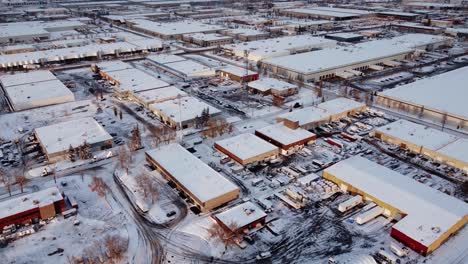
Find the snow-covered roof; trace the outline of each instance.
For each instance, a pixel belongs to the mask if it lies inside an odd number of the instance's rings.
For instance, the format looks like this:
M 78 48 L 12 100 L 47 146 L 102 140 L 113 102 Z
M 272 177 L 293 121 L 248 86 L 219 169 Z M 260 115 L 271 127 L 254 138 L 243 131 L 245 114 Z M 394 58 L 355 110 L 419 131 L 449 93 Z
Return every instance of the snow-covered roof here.
M 344 18 L 350 18 L 355 17 L 360 15 L 356 14 L 347 13 L 330 11 L 326 10 L 322 10 L 306 8 L 294 8 L 292 9 L 287 9 L 286 11 L 302 14 L 307 14 L 313 16 L 331 17 Z
M 247 160 L 267 153 L 274 152 L 278 152 L 278 148 L 272 144 L 252 134 L 248 133 L 245 133 L 225 139 L 217 141 L 216 140 L 216 144 L 228 151 L 237 157 L 242 160 Z
M 39 82 L 51 80 L 55 80 L 57 79 L 53 73 L 52 75 L 52 72 L 45 70 L 40 70 L 38 71 L 33 71 L 26 73 L 21 73 L 1 75 L 0 78 L 0 83 L 1 83 L 3 87 L 7 87 L 28 83 Z
M 171 85 L 141 70 L 134 68 L 129 69 L 114 71 L 107 73 L 111 78 L 118 81 L 121 85 L 116 86 L 115 89 L 126 91 L 130 91 L 137 92 L 149 90 L 157 88 L 166 87 Z
M 211 200 L 225 194 L 239 189 L 237 186 L 229 181 L 202 161 L 193 155 L 177 143 L 172 143 L 147 151 L 146 154 L 155 161 L 166 171 L 195 196 L 199 200 L 203 203 Z
M 338 163 L 326 169 L 325 172 L 330 174 L 375 198 L 397 209 L 407 215 L 392 227 L 425 246 L 429 246 L 438 239 L 464 217 L 468 216 L 468 205 L 460 200 L 418 182 L 406 176 L 359 156 L 355 156 Z
M 244 227 L 267 216 L 267 214 L 260 208 L 252 202 L 246 202 L 235 206 L 215 215 L 216 218 L 223 223 L 226 227 L 231 228 L 235 227 L 236 230 L 230 230 L 235 231 L 240 228 Z
M 318 178 L 319 180 L 319 176 L 318 175 L 314 173 L 311 173 L 307 175 L 297 179 L 298 182 L 302 185 L 306 185 L 313 181 L 317 180 Z
M 6 217 L 18 214 L 26 211 L 44 206 L 62 200 L 63 198 L 60 192 L 57 187 L 53 187 L 29 194 L 27 194 L 14 198 L 6 200 L 0 203 L 0 219 L 6 218 Z
M 188 34 L 183 36 L 185 37 L 189 37 L 199 41 L 213 41 L 224 40 L 228 40 L 232 39 L 232 37 L 214 33 L 207 33 L 209 34 L 201 33 L 192 33 L 194 34 Z
M 108 140 L 112 140 L 112 138 L 106 131 L 97 121 L 90 117 L 82 118 L 54 124 L 44 127 L 36 128 L 35 132 L 42 145 L 48 154 L 52 154 L 68 150 L 70 145 L 75 148 L 83 144 L 85 141 L 90 144 L 100 143 Z
M 146 50 L 147 43 L 143 46 L 141 46 L 127 42 L 114 42 L 116 43 L 98 44 L 91 44 L 83 46 L 67 48 L 53 49 L 5 55 L 0 56 L 0 67 L 9 67 L 17 65 L 21 65 L 38 64 L 42 61 L 47 62 L 61 61 L 67 59 L 77 59 L 85 57 L 95 57 L 99 54 L 104 55 L 115 54 L 115 52 L 130 52 L 140 50 Z M 155 45 L 162 47 L 162 42 L 158 39 L 152 39 Z
M 258 129 L 256 131 L 276 141 L 285 146 L 293 144 L 305 140 L 312 140 L 316 135 L 302 128 L 292 129 L 286 126 L 282 123 L 275 124 Z
M 304 108 L 280 115 L 279 114 L 278 118 L 283 119 L 287 119 L 294 122 L 298 121 L 300 126 L 315 122 L 324 120 L 329 118 L 332 116 L 356 110 L 360 108 L 365 107 L 365 104 L 346 98 L 340 97 L 317 105 L 316 107 L 313 106 Z
M 137 19 L 135 20 L 131 20 L 132 23 L 136 23 L 135 28 L 138 28 L 158 34 L 167 36 L 184 34 L 204 32 L 212 32 L 224 29 L 223 27 L 216 25 L 210 25 L 195 21 L 182 21 L 163 23 L 154 22 L 149 20 L 141 19 Z
M 455 159 L 463 162 L 468 163 L 468 139 L 461 138 L 439 149 L 437 152 L 441 154 Z
M 383 59 L 401 54 L 410 53 L 421 46 L 431 43 L 436 43 L 449 38 L 424 34 L 409 34 L 398 37 L 387 39 L 375 40 L 345 47 L 331 48 L 315 51 L 268 59 L 264 60 L 265 63 L 278 66 L 284 68 L 297 72 L 308 74 L 330 70 L 365 62 L 372 60 Z
M 165 64 L 175 62 L 183 61 L 187 60 L 183 57 L 177 55 L 169 54 L 159 54 L 157 55 L 153 55 L 147 56 L 147 59 L 156 63 L 161 64 Z
M 360 34 L 352 33 L 333 33 L 331 34 L 327 34 L 328 37 L 333 37 L 345 39 L 361 38 L 364 37 Z
M 166 100 L 166 101 L 154 103 L 149 106 L 150 109 L 156 110 L 163 113 L 168 116 L 177 123 L 182 122 L 189 121 L 194 119 L 198 116 L 200 117 L 203 110 L 208 108 L 210 115 L 212 115 L 220 113 L 220 110 L 196 98 L 187 96 L 179 99 Z
M 394 98 L 398 100 L 419 105 L 442 112 L 468 118 L 468 109 L 466 99 L 468 96 L 468 89 L 466 89 L 466 83 L 468 83 L 468 67 L 465 67 L 437 75 L 391 89 L 385 91 L 378 94 L 387 97 Z
M 140 100 L 148 104 L 165 101 L 165 100 L 169 100 L 177 98 L 179 96 L 184 97 L 188 94 L 174 86 L 168 86 L 170 87 L 166 87 L 135 93 L 134 96 L 136 97 Z
M 440 148 L 450 143 L 455 141 L 457 137 L 447 133 L 428 127 L 421 125 L 405 120 L 399 120 L 394 122 L 378 128 L 374 130 L 377 131 L 416 145 L 435 151 Z
M 336 41 L 331 40 L 320 37 L 315 37 L 307 35 L 300 35 L 298 36 L 290 36 L 264 40 L 260 40 L 234 44 L 225 45 L 224 48 L 231 50 L 235 53 L 236 56 L 244 56 L 244 50 L 249 50 L 249 59 L 256 60 L 281 56 L 288 55 L 295 50 L 312 49 L 330 47 L 335 47 Z
M 254 36 L 265 35 L 269 33 L 267 32 L 265 32 L 251 28 L 248 28 L 240 27 L 238 28 L 230 29 L 226 29 L 225 32 L 230 35 L 250 36 Z
M 270 90 L 282 91 L 292 89 L 296 89 L 297 85 L 286 82 L 278 79 L 272 78 L 262 78 L 262 79 L 247 83 L 249 87 L 263 92 L 266 92 Z
M 237 76 L 244 77 L 256 74 L 256 72 L 249 70 L 248 69 L 247 76 L 244 68 L 243 68 L 231 65 L 228 65 L 228 66 L 221 68 L 220 71 L 224 72 Z
M 174 62 L 163 64 L 167 67 L 171 69 L 181 73 L 188 77 L 203 77 L 214 76 L 215 74 L 215 70 L 209 67 L 194 61 L 190 60 L 186 60 L 182 61 Z
M 315 7 L 311 9 L 318 10 L 334 12 L 347 13 L 351 14 L 364 15 L 372 14 L 372 12 L 364 10 L 355 9 L 345 8 L 327 7 Z
M 413 17 L 419 16 L 419 14 L 412 13 L 408 12 L 390 11 L 384 11 L 382 12 L 378 12 L 378 14 L 394 16 L 398 16 Z
M 125 62 L 121 61 L 103 61 L 105 62 L 101 62 L 97 63 L 97 65 L 101 71 L 106 72 L 104 73 L 109 73 L 113 71 L 119 71 L 127 69 L 131 69 L 134 68 L 133 66 Z

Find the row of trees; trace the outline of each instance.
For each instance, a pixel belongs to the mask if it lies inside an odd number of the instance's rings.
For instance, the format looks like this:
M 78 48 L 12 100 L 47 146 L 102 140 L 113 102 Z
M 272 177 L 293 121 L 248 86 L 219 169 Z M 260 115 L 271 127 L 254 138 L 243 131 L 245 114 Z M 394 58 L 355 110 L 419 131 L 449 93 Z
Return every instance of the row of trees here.
M 12 194 L 12 188 L 14 184 L 18 184 L 20 187 L 21 193 L 25 192 L 24 191 L 24 187 L 30 179 L 26 178 L 20 169 L 12 171 L 5 171 L 0 169 L 0 181 L 4 186 L 7 190 L 10 197 Z
M 73 162 L 77 160 L 77 159 L 81 159 L 83 160 L 92 158 L 92 149 L 90 144 L 85 141 L 83 144 L 75 148 L 71 145 L 69 146 L 68 155 L 69 160 Z
M 206 137 L 207 138 L 212 138 L 223 135 L 223 134 L 228 133 L 232 133 L 234 128 L 232 124 L 227 122 L 225 119 L 218 119 L 214 120 L 209 120 L 207 124 L 207 128 L 203 131 L 202 132 L 202 136 Z
M 101 259 L 107 259 L 106 263 L 120 263 L 124 260 L 128 247 L 129 242 L 128 238 L 123 237 L 119 235 L 115 234 L 116 235 L 107 235 L 102 239 L 93 242 L 87 247 L 83 251 L 81 257 L 76 256 L 68 257 L 68 263 L 72 264 L 85 263 L 101 263 Z

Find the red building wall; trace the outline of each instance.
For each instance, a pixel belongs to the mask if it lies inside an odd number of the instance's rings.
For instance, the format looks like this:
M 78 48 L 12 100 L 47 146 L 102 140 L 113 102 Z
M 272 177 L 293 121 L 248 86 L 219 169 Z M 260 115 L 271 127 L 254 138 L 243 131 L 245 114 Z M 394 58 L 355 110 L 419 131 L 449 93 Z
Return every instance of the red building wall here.
M 415 251 L 425 256 L 426 256 L 428 248 L 417 241 L 414 240 L 398 230 L 392 227 L 391 232 L 391 236 L 404 244 Z

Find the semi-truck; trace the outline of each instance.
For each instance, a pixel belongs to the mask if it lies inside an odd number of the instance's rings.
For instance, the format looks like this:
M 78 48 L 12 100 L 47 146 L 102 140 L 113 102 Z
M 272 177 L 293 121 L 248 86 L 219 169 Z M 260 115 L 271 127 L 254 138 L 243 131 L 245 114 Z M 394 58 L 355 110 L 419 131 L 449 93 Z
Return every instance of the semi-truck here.
M 355 196 L 343 202 L 338 205 L 338 210 L 341 212 L 345 212 L 350 209 L 362 203 L 362 196 L 358 195 Z
M 358 223 L 360 225 L 364 224 L 375 218 L 380 215 L 384 212 L 384 209 L 382 207 L 378 206 L 377 206 L 372 209 L 371 209 L 360 214 L 356 217 L 356 223 Z

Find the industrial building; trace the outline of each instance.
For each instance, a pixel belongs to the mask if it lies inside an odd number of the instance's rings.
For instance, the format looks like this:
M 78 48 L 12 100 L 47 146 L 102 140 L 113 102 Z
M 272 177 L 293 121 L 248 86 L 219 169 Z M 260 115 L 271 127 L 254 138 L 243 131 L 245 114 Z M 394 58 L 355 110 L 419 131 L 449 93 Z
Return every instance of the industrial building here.
M 245 133 L 225 139 L 221 140 L 215 142 L 214 148 L 223 153 L 235 161 L 244 166 L 247 165 L 273 159 L 277 157 L 279 153 L 279 149 L 274 145 L 252 134 L 248 133 Z
M 421 118 L 429 119 L 437 123 L 462 129 L 467 129 L 468 121 L 468 109 L 466 106 L 466 98 L 468 98 L 468 91 L 465 84 L 468 82 L 468 67 L 461 68 L 403 85 L 379 93 L 375 100 L 377 104 L 393 109 L 413 114 Z
M 281 154 L 286 156 L 292 154 L 301 149 L 306 145 L 314 142 L 317 137 L 316 135 L 306 130 L 299 127 L 297 123 L 285 122 L 264 127 L 255 131 L 255 135 L 280 148 Z
M 270 33 L 250 28 L 236 28 L 234 29 L 227 29 L 222 31 L 222 33 L 228 36 L 230 36 L 241 41 L 254 41 L 264 39 L 268 37 Z
M 34 72 L 23 73 L 19 73 L 11 75 L 4 75 L 0 76 L 0 84 L 4 91 L 9 104 L 14 111 L 18 111 L 45 106 L 75 101 L 74 94 L 59 80 L 49 71 L 32 71 Z
M 190 80 L 209 77 L 215 76 L 216 74 L 215 70 L 209 67 L 194 61 L 185 58 L 177 55 L 167 54 L 161 54 L 157 55 L 151 55 L 146 58 L 159 67 L 169 72 L 186 80 Z
M 162 49 L 162 44 L 161 40 L 153 39 L 152 40 L 145 39 L 123 42 L 119 42 L 103 44 L 91 44 L 83 46 L 55 49 L 41 50 L 30 52 L 11 54 L 0 56 L 0 68 L 6 69 L 39 67 L 54 63 L 60 63 L 72 61 L 78 61 L 84 59 L 97 59 L 109 56 L 116 57 L 126 54 L 132 54 L 145 53 L 151 50 L 158 50 Z
M 325 38 L 330 39 L 337 41 L 344 42 L 358 42 L 365 38 L 364 37 L 362 34 L 352 33 L 332 33 L 334 34 L 329 34 L 325 35 Z
M 217 223 L 222 227 L 229 233 L 241 233 L 245 230 L 258 227 L 265 224 L 267 214 L 260 208 L 252 202 L 246 202 L 235 206 L 213 216 Z
M 173 100 L 179 98 L 188 96 L 188 94 L 178 88 L 174 86 L 170 86 L 146 91 L 131 94 L 132 99 L 139 103 L 143 106 L 149 109 L 151 104 L 152 104 L 169 100 Z
M 279 13 L 286 16 L 290 16 L 298 18 L 321 19 L 326 19 L 338 21 L 351 19 L 358 18 L 364 15 L 368 15 L 369 12 L 364 11 L 360 12 L 352 12 L 351 9 L 329 8 L 321 7 L 323 8 L 296 8 L 279 10 Z M 351 10 L 344 12 L 342 10 Z
M 41 40 L 41 41 L 50 39 L 51 35 L 51 32 L 64 31 L 73 30 L 85 27 L 85 24 L 78 21 L 71 21 L 66 20 L 62 21 L 47 22 L 39 21 L 32 21 L 24 22 L 6 23 L 0 25 L 0 43 L 10 43 L 25 42 L 37 40 Z
M 298 86 L 294 84 L 291 84 L 287 82 L 273 78 L 262 78 L 262 79 L 254 81 L 248 83 L 248 88 L 251 92 L 260 94 L 265 95 L 269 95 L 271 94 L 277 96 L 289 96 L 298 93 Z
M 304 129 L 311 129 L 323 123 L 327 123 L 341 118 L 346 117 L 355 113 L 363 111 L 367 109 L 366 105 L 346 98 L 337 98 L 317 105 L 316 107 L 308 107 L 296 110 L 280 115 L 276 118 L 278 122 L 283 122 L 294 123 L 298 126 Z
M 244 57 L 244 51 L 248 50 L 248 59 L 254 61 L 258 61 L 270 58 L 284 56 L 292 54 L 326 48 L 332 48 L 335 46 L 336 42 L 332 40 L 328 40 L 324 38 L 304 35 L 300 35 L 298 36 L 293 36 L 283 37 L 265 40 L 254 41 L 237 44 L 225 45 L 223 48 L 226 54 L 238 57 Z
M 239 82 L 249 82 L 253 81 L 258 80 L 259 76 L 257 72 L 249 70 L 247 71 L 243 68 L 231 65 L 230 66 L 224 67 L 220 69 L 219 70 L 220 76 L 223 78 L 228 79 Z
M 215 33 L 220 31 L 225 28 L 216 25 L 212 25 L 206 24 L 196 21 L 182 21 L 162 23 L 152 21 L 144 19 L 136 19 L 127 21 L 127 23 L 132 29 L 151 35 L 164 39 L 182 39 L 184 34 L 199 33 Z
M 329 48 L 316 51 L 274 58 L 270 58 L 262 61 L 263 66 L 274 73 L 287 78 L 308 82 L 313 82 L 336 77 L 349 78 L 349 76 L 360 75 L 362 70 L 373 69 L 379 69 L 379 65 L 395 66 L 401 64 L 399 61 L 411 58 L 416 51 L 425 50 L 430 50 L 447 45 L 452 45 L 452 39 L 446 37 L 421 34 L 409 34 L 389 39 L 377 40 L 361 43 L 351 46 L 333 49 Z
M 191 34 L 187 34 L 183 35 L 183 40 L 187 42 L 196 44 L 202 47 L 217 46 L 219 46 L 229 44 L 233 42 L 233 38 L 230 36 L 225 36 L 220 34 L 212 33 L 204 34 L 206 33 L 195 33 Z
M 54 217 L 66 209 L 65 201 L 57 187 L 52 187 L 46 189 L 7 200 L 0 203 L 0 230 L 7 226 L 14 224 L 15 225 L 31 224 L 32 221 L 46 220 Z
M 428 186 L 421 184 L 413 179 L 359 156 L 354 156 L 338 163 L 324 170 L 322 177 L 335 183 L 344 191 L 362 196 L 364 200 L 371 201 L 384 209 L 382 214 L 399 222 L 392 226 L 390 235 L 410 248 L 423 255 L 429 255 L 439 247 L 458 231 L 464 227 L 468 221 L 468 204 Z
M 44 153 L 49 161 L 55 161 L 66 157 L 70 146 L 76 148 L 84 144 L 85 142 L 91 146 L 92 151 L 96 151 L 112 147 L 113 139 L 97 121 L 90 117 L 85 117 L 41 127 L 34 130 L 35 135 Z
M 191 202 L 195 204 L 203 213 L 221 206 L 229 202 L 238 198 L 240 193 L 240 189 L 221 175 L 181 146 L 177 143 L 173 143 L 150 150 L 146 152 L 146 158 L 148 162 L 157 168 L 167 180 L 175 184 L 177 188 L 188 196 Z
M 173 128 L 184 129 L 194 125 L 197 117 L 200 117 L 203 111 L 204 110 L 208 109 L 210 116 L 215 116 L 221 113 L 220 110 L 196 98 L 188 96 L 184 97 L 181 95 L 174 99 L 166 100 L 158 102 L 153 103 L 149 105 L 149 110 L 159 117 L 160 121 L 169 126 Z
M 412 152 L 427 156 L 436 161 L 441 162 L 460 169 L 468 173 L 468 147 L 468 140 L 428 127 L 404 120 L 400 120 L 375 129 L 371 134 L 375 137 L 388 143 L 400 146 L 402 149 L 406 149 Z

